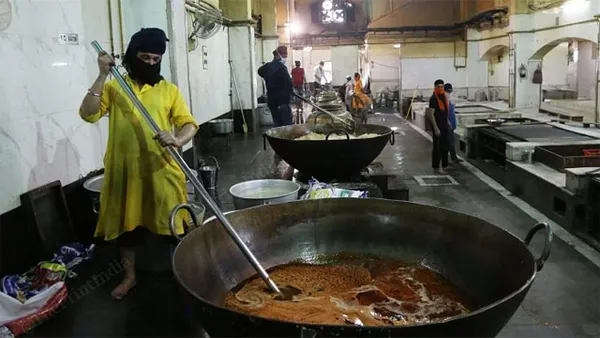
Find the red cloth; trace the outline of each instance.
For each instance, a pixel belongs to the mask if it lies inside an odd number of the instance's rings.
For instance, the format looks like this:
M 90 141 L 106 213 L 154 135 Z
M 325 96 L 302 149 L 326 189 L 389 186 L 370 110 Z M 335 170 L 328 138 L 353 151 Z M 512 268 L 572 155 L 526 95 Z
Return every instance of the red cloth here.
M 291 72 L 293 85 L 296 87 L 298 87 L 302 86 L 304 82 L 305 74 L 304 70 L 305 69 L 296 67 L 297 68 L 293 68 Z

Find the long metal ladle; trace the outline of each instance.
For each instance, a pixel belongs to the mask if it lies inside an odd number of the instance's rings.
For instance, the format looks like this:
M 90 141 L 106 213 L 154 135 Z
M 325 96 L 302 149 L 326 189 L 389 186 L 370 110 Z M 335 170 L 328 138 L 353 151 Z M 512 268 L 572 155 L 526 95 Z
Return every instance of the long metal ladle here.
M 321 113 L 328 115 L 333 121 L 337 120 L 343 125 L 345 129 L 349 130 L 350 132 L 354 132 L 356 126 L 354 120 L 350 120 L 344 119 L 318 106 L 318 105 L 296 93 L 293 93 L 293 95 L 314 108 Z
M 191 170 L 177 150 L 168 145 L 167 150 L 177 163 L 196 190 L 199 192 L 203 199 L 212 211 L 253 267 L 272 291 L 285 298 L 290 297 L 281 291 L 249 249 L 245 244 L 205 189 Z M 136 96 L 115 66 L 113 66 L 110 71 L 132 102 L 142 115 L 154 133 L 157 134 L 161 131 L 146 109 Z M 91 44 L 98 53 L 105 52 L 98 42 L 94 40 Z

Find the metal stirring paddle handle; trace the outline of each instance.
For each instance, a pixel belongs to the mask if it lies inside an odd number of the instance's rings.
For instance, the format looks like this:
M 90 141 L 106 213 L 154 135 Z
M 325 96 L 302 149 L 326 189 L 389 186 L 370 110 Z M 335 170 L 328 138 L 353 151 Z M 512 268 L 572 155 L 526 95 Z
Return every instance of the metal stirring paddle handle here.
M 182 170 L 193 186 L 200 194 L 205 202 L 214 213 L 217 218 L 256 271 L 272 291 L 280 295 L 284 295 L 281 291 L 246 245 L 205 189 L 191 170 L 177 150 L 169 145 L 167 150 Z M 125 80 L 114 65 L 110 71 L 126 94 L 147 122 L 154 133 L 158 134 L 161 130 Z M 105 52 L 97 41 L 92 41 L 93 48 L 99 53 Z

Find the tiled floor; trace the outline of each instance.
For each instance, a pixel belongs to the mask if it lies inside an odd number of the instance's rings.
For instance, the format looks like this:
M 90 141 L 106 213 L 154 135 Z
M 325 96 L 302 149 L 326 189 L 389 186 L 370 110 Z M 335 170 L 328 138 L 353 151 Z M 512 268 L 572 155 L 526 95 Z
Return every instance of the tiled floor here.
M 62 312 L 30 334 L 30 336 L 196 336 L 201 333 L 182 303 L 175 283 L 168 274 L 143 275 L 134 293 L 123 301 L 113 301 L 109 294 L 111 289 L 118 281 L 118 273 L 109 273 L 110 278 L 98 278 L 107 274 L 114 252 L 110 247 L 101 247 L 94 261 L 82 267 L 80 275 L 73 283 L 71 290 L 77 290 L 77 295 Z M 538 276 L 522 306 L 500 334 L 505 337 L 600 337 L 600 270 L 556 237 L 550 258 Z M 395 146 L 387 146 L 376 161 L 382 162 L 387 170 L 402 176 L 410 190 L 410 196 L 412 201 L 451 209 L 475 215 L 504 228 L 522 238 L 535 222 L 488 186 L 462 167 L 455 168 L 448 174 L 460 184 L 444 186 L 421 186 L 413 177 L 419 175 L 433 175 L 429 161 L 430 142 L 392 114 L 381 114 L 371 118 L 370 122 L 398 127 Z M 274 163 L 274 155 L 270 149 L 263 150 L 262 136 L 258 135 L 236 136 L 230 151 L 219 151 L 212 154 L 220 160 L 221 169 L 216 196 L 223 209 L 230 210 L 234 207 L 227 189 L 235 183 L 251 179 L 277 176 L 277 169 Z

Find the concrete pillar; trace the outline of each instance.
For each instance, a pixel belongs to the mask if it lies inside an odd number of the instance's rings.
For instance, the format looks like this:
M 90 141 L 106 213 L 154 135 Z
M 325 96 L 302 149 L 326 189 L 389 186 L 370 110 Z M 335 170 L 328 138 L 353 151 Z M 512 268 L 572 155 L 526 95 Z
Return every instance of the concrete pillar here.
M 509 55 L 510 69 L 511 74 L 514 73 L 514 77 L 511 76 L 509 85 L 511 94 L 513 95 L 513 108 L 535 108 L 539 107 L 541 96 L 541 85 L 532 83 L 533 72 L 541 65 L 541 60 L 530 60 L 534 54 L 536 46 L 534 35 L 531 31 L 532 27 L 532 21 L 529 15 L 525 14 L 511 16 L 510 30 L 514 33 L 509 33 L 510 48 L 512 49 Z M 518 73 L 522 64 L 526 69 L 526 76 L 522 79 Z
M 595 85 L 596 89 L 595 102 L 595 117 L 594 122 L 598 124 L 600 121 L 600 16 L 595 16 L 598 21 L 598 34 L 596 48 L 597 46 L 596 61 L 596 73 L 595 80 L 596 78 Z
M 279 42 L 278 38 L 277 19 L 276 0 L 257 0 L 258 4 L 257 14 L 261 14 L 262 18 L 262 58 L 265 62 L 269 62 L 273 57 L 272 53 L 277 47 Z
M 276 0 L 276 21 L 277 35 L 279 36 L 279 40 L 280 44 L 290 46 L 291 44 L 291 27 L 285 26 L 291 19 L 291 8 L 288 7 L 289 1 L 287 0 Z
M 466 95 L 468 99 L 474 99 L 477 91 L 483 89 L 489 96 L 488 87 L 488 78 L 489 74 L 487 66 L 487 62 L 483 62 L 480 60 L 479 41 L 467 41 L 466 66 L 468 70 L 466 73 Z
M 228 18 L 239 23 L 244 21 L 249 22 L 252 18 L 252 0 L 220 0 L 219 3 L 224 15 Z
M 268 62 L 272 60 L 273 56 L 272 52 L 278 47 L 279 43 L 277 36 L 273 37 L 263 37 L 262 44 L 263 42 L 263 58 L 264 62 Z M 290 55 L 293 51 L 287 51 Z
M 254 27 L 250 25 L 237 25 L 229 28 L 229 37 L 230 59 L 231 65 L 233 69 L 233 74 L 236 80 L 241 99 L 241 108 L 255 110 L 257 103 L 257 67 L 255 59 Z M 232 109 L 240 109 L 240 105 L 235 88 L 232 88 Z
M 257 105 L 257 68 L 255 54 L 255 31 L 253 26 L 254 22 L 252 18 L 252 0 L 220 0 L 219 3 L 224 15 L 232 21 L 232 25 L 229 28 L 229 35 L 230 65 L 232 69 L 232 79 L 235 74 L 236 83 L 240 96 L 239 100 L 236 90 L 233 86 L 233 78 L 232 81 L 232 109 L 254 110 Z
M 530 0 L 515 0 L 511 1 L 510 9 L 510 13 L 513 14 L 526 14 L 530 13 L 529 4 L 530 4 Z
M 262 16 L 262 33 L 263 37 L 273 37 L 277 36 L 277 21 L 276 0 L 257 0 L 258 5 L 254 12 Z
M 532 83 L 533 72 L 541 65 L 542 60 L 531 60 L 530 57 L 532 56 L 534 43 L 533 33 L 518 33 L 511 34 L 511 38 L 514 50 L 511 61 L 515 68 L 515 81 L 511 85 L 515 86 L 512 92 L 514 95 L 515 108 L 535 108 L 539 107 L 540 101 L 540 97 L 541 85 Z M 519 75 L 522 64 L 526 69 L 526 76 L 523 78 Z
M 576 65 L 576 77 L 575 75 L 576 86 L 578 93 L 578 97 L 587 100 L 595 100 L 596 92 L 596 52 L 594 44 L 589 41 L 574 42 L 577 43 L 578 61 L 569 65 Z

